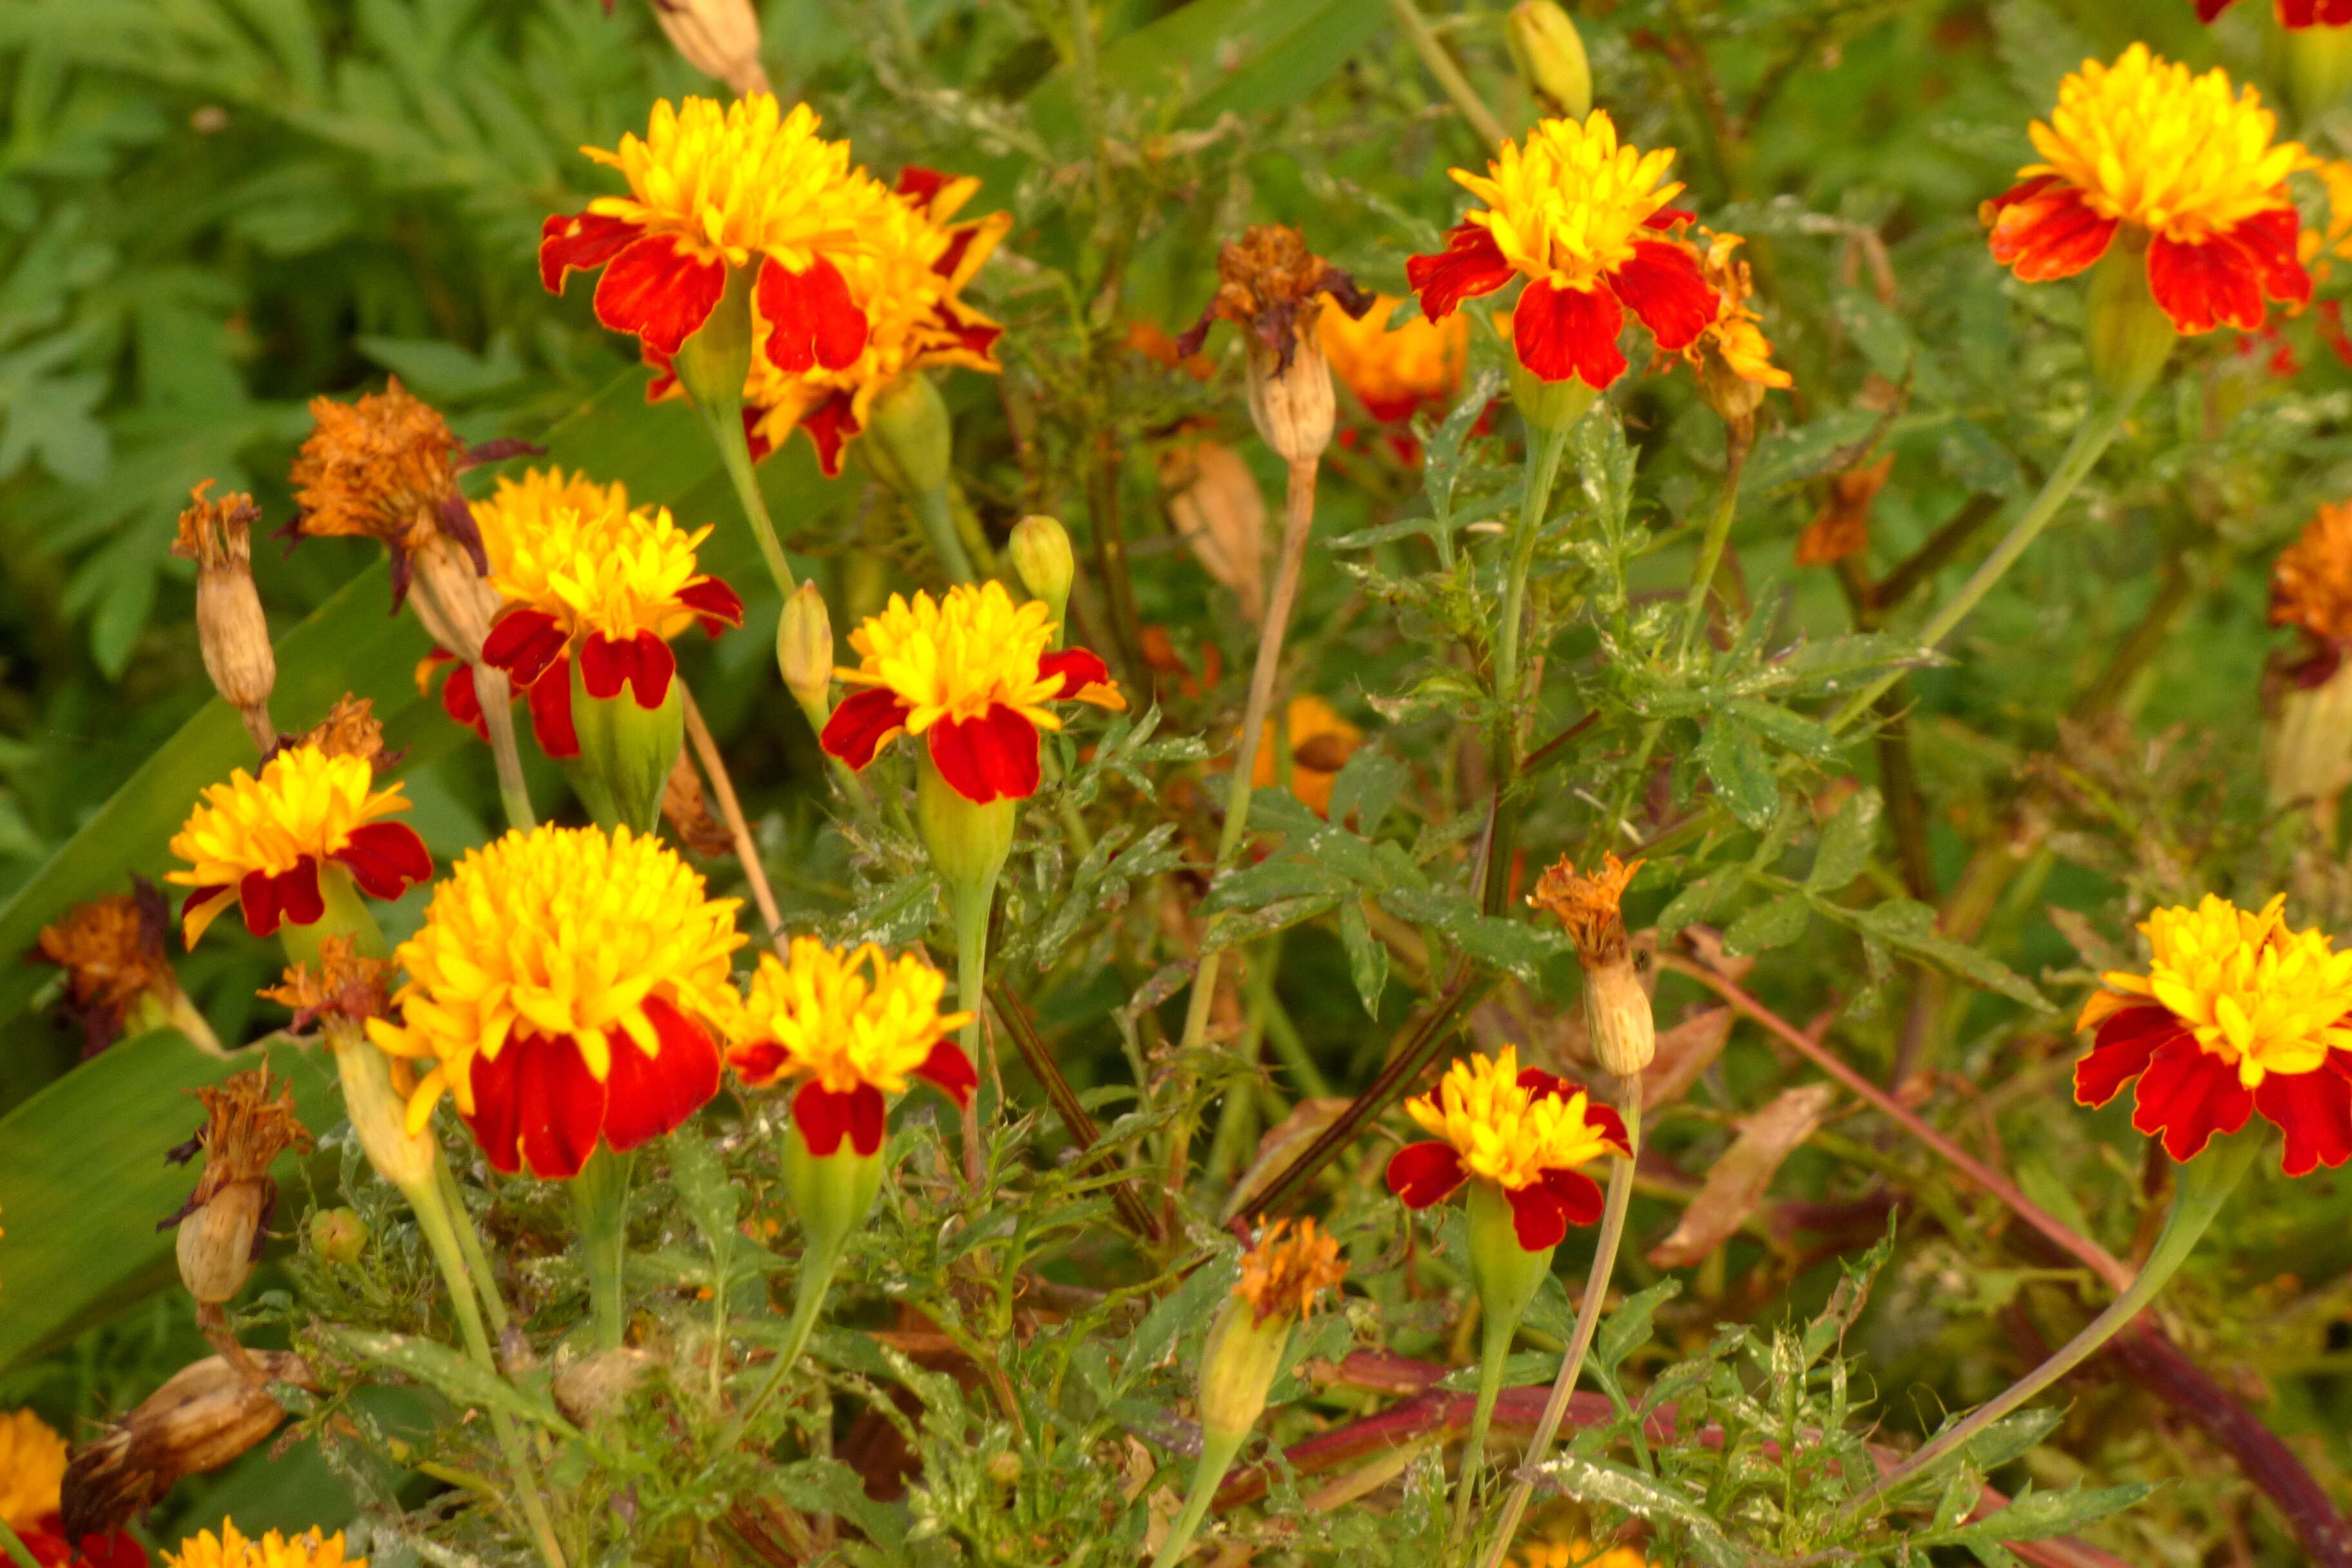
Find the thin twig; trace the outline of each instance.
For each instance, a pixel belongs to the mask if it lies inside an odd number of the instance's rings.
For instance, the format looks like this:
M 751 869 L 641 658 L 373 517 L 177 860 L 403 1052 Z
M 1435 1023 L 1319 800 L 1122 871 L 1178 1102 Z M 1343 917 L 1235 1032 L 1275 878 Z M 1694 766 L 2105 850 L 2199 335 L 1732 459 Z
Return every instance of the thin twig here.
M 1877 582 L 1870 596 L 1871 608 L 1878 616 L 1897 607 L 1915 590 L 1939 572 L 1984 525 L 1998 516 L 2003 506 L 2003 497 L 1981 492 L 1968 499 L 1954 514 L 1907 557 Z
M 780 955 L 787 952 L 788 941 L 778 906 L 721 754 L 691 693 L 682 689 L 687 731 L 732 838 L 754 900 Z
M 1390 0 L 1391 12 L 1426 67 L 1469 124 L 1490 148 L 1498 148 L 1508 136 L 1501 121 L 1487 106 L 1419 12 L 1414 0 Z
M 1083 1154 L 1100 1141 L 1099 1128 L 1079 1100 L 1038 1032 L 1025 1004 L 1000 979 L 987 985 L 989 995 L 1026 1065 L 1045 1088 L 1070 1138 Z M 1155 1243 L 1161 1238 L 1160 1226 L 1135 1192 L 1124 1174 L 1108 1189 L 1115 1205 L 1130 1230 L 1143 1239 Z M 1091 1163 L 1089 1170 L 1117 1163 L 1107 1151 Z

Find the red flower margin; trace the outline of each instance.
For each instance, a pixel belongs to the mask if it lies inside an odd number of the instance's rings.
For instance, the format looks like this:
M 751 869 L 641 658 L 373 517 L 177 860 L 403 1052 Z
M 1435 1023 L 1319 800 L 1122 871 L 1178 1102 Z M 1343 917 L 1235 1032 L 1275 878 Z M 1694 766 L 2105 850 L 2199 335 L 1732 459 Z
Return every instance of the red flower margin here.
M 2302 307 L 2311 300 L 2313 281 L 2297 256 L 2300 219 L 2290 205 L 2257 215 L 2197 243 L 2151 236 L 2147 262 L 2149 287 L 2158 303 L 2181 334 L 2200 334 L 2226 325 L 2248 331 L 2260 330 L 2266 316 L 2265 300 Z M 2081 273 L 2103 258 L 2113 243 L 2121 220 L 2101 217 L 2075 186 L 2052 174 L 2025 180 L 1983 206 L 1992 257 L 2026 283 L 2057 280 Z
M 259 939 L 274 935 L 285 921 L 306 926 L 319 921 L 325 912 L 318 857 L 305 853 L 289 870 L 274 874 L 257 868 L 234 884 L 194 887 L 184 901 L 181 919 L 184 930 L 215 904 L 234 895 L 249 933 Z M 411 887 L 431 880 L 434 867 L 428 850 L 414 829 L 402 823 L 375 822 L 352 828 L 346 845 L 327 858 L 345 867 L 362 891 L 382 900 L 398 899 Z
M 845 1091 L 830 1089 L 812 1077 L 792 1096 L 790 1115 L 813 1156 L 824 1157 L 837 1153 L 845 1138 L 857 1157 L 870 1157 L 880 1150 L 885 1132 L 888 1101 L 881 1089 L 867 1082 Z M 960 1111 L 968 1106 L 979 1081 L 972 1061 L 954 1041 L 943 1038 L 934 1044 L 926 1058 L 910 1072 L 948 1094 Z M 773 1082 L 784 1073 L 790 1056 L 776 1041 L 754 1041 L 733 1047 L 727 1058 L 748 1087 L 760 1088 Z
M 510 605 L 499 615 L 484 644 L 483 661 L 506 672 L 516 689 L 528 696 L 537 741 L 551 758 L 575 757 L 580 750 L 572 711 L 571 658 L 579 658 L 581 686 L 593 700 L 611 700 L 628 688 L 639 708 L 651 711 L 663 706 L 677 668 L 676 656 L 665 639 L 652 630 L 638 630 L 632 638 L 616 639 L 593 630 L 574 640 L 552 614 L 529 606 Z M 710 639 L 742 623 L 743 606 L 736 593 L 719 578 L 704 576 L 688 584 L 676 595 Z M 443 691 L 444 707 L 452 718 L 480 727 L 480 706 L 468 672 L 459 671 Z M 462 691 L 452 692 L 458 673 L 468 675 Z
M 40 1518 L 20 1535 L 24 1544 L 39 1568 L 149 1568 L 150 1559 L 145 1550 L 128 1531 L 84 1534 L 78 1550 L 65 1538 L 61 1514 L 53 1512 Z
M 931 759 L 943 779 L 970 801 L 983 805 L 1000 799 L 1024 799 L 1035 794 L 1041 781 L 1039 726 L 1014 707 L 997 701 L 975 718 L 961 721 L 941 716 L 925 732 Z M 836 707 L 821 735 L 822 748 L 857 772 L 868 767 L 882 746 L 904 732 L 913 707 L 888 687 L 872 687 L 852 693 Z M 1105 706 L 1124 707 L 1105 661 L 1088 649 L 1074 647 L 1039 657 L 1037 679 L 1058 681 L 1045 700 L 1084 700 Z
M 1549 1250 L 1562 1242 L 1570 1226 L 1593 1225 L 1602 1216 L 1605 1196 L 1598 1183 L 1579 1170 L 1546 1169 L 1538 1180 L 1523 1187 L 1502 1189 L 1512 1208 L 1515 1233 L 1521 1248 L 1530 1252 Z M 1432 1140 L 1406 1145 L 1392 1157 L 1385 1171 L 1389 1187 L 1408 1208 L 1420 1212 L 1446 1199 L 1470 1179 L 1470 1173 L 1451 1143 Z M 1536 1067 L 1520 1069 L 1515 1081 L 1541 1099 L 1567 1099 L 1581 1090 L 1581 1087 Z M 1587 1122 L 1610 1139 L 1620 1151 L 1631 1146 L 1622 1117 L 1613 1108 L 1588 1101 Z
M 2199 1155 L 2214 1135 L 2237 1132 L 2257 1110 L 2286 1134 L 2282 1170 L 2289 1176 L 2304 1175 L 2321 1166 L 2333 1169 L 2352 1161 L 2352 1053 L 2332 1049 L 2316 1070 L 2293 1074 L 2271 1071 L 2251 1090 L 2242 1083 L 2238 1066 L 2201 1047 L 2190 1028 L 2161 1004 L 2124 1005 L 2097 1022 L 2094 1048 L 2075 1064 L 2074 1092 L 2078 1104 L 2104 1107 L 2137 1079 L 2132 1125 L 2144 1135 L 2159 1136 L 2169 1157 L 2184 1163 Z
M 2352 26 L 2352 0 L 2276 0 L 2275 13 L 2281 25 L 2289 29 L 2301 29 L 2316 26 Z M 2200 21 L 2210 23 L 2235 4 L 2237 0 L 2197 0 L 2197 10 Z
M 527 1032 L 511 1034 L 495 1057 L 478 1051 L 470 1065 L 474 1113 L 462 1117 L 495 1170 L 562 1180 L 577 1175 L 601 1142 L 623 1154 L 674 1130 L 715 1097 L 720 1085 L 720 1052 L 711 1034 L 659 996 L 647 996 L 641 1009 L 658 1037 L 659 1052 L 648 1055 L 622 1026 L 604 1031 L 611 1062 L 604 1078 L 595 1076 L 572 1039 Z
M 578 757 L 580 746 L 570 710 L 570 668 L 568 654 L 556 658 L 529 689 L 510 688 L 509 700 L 522 698 L 529 701 L 534 737 L 543 753 L 558 761 Z M 446 648 L 436 647 L 419 663 L 414 674 L 419 696 L 430 696 L 435 678 L 448 665 L 440 690 L 440 701 L 446 716 L 488 742 L 490 735 L 471 666 Z

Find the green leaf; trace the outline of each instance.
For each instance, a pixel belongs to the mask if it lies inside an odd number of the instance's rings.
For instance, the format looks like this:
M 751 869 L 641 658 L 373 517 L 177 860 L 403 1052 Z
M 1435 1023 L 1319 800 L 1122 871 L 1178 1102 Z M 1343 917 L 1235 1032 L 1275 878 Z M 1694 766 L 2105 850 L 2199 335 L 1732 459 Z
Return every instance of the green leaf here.
M 2015 1498 L 2006 1507 L 1970 1523 L 1909 1535 L 1907 1544 L 1913 1547 L 1990 1545 L 2008 1542 L 2034 1541 L 2074 1532 L 2140 1502 L 2153 1492 L 2153 1487 L 2143 1482 L 2106 1488 L 2078 1487 L 2060 1491 L 2029 1491 Z
M 1664 1304 L 1681 1293 L 1682 1280 L 1669 1276 L 1627 1300 L 1603 1321 L 1596 1333 L 1591 1352 L 1597 1369 L 1612 1373 L 1628 1354 L 1650 1339 L 1654 1313 Z
M 671 1178 L 681 1204 L 711 1250 L 715 1262 L 715 1278 L 722 1281 L 727 1278 L 730 1255 L 736 1239 L 740 1196 L 711 1144 L 690 1130 L 667 1141 Z
M 1675 1524 L 1698 1560 L 1713 1568 L 1746 1568 L 1750 1556 L 1729 1540 L 1713 1519 L 1691 1500 L 1659 1479 L 1609 1462 L 1570 1454 L 1535 1468 L 1534 1473 L 1546 1484 L 1572 1500 L 1611 1505 L 1655 1523 Z
M 1805 883 L 1806 889 L 1825 894 L 1836 892 L 1853 880 L 1867 863 L 1882 809 L 1882 799 L 1876 788 L 1863 787 L 1848 797 L 1822 831 L 1818 850 Z
M 1724 933 L 1724 951 L 1734 955 L 1748 955 L 1773 950 L 1794 942 L 1804 933 L 1813 909 L 1803 893 L 1792 892 L 1750 909 L 1740 915 Z
M 1696 754 L 1726 806 L 1742 825 L 1755 830 L 1766 826 L 1779 802 L 1778 783 L 1758 733 L 1727 714 L 1719 714 L 1706 728 Z
M 432 1340 L 384 1331 L 344 1327 L 321 1328 L 320 1339 L 331 1352 L 347 1358 L 370 1362 L 429 1386 L 459 1405 L 488 1410 L 502 1410 L 565 1437 L 578 1435 L 546 1396 L 524 1390 L 480 1366 L 453 1348 Z
M 1926 960 L 1959 977 L 2045 1014 L 2056 1011 L 2032 984 L 1981 951 L 1935 933 L 1935 911 L 1927 906 L 1909 900 L 1892 900 L 1861 911 L 1835 911 L 1832 906 L 1822 906 L 1822 911 L 1850 921 L 1861 930 L 1897 950 Z
M 194 1184 L 191 1169 L 165 1164 L 163 1152 L 184 1142 L 201 1122 L 200 1108 L 184 1091 L 265 1062 L 291 1081 L 305 1125 L 322 1131 L 341 1116 L 320 1054 L 286 1042 L 219 1058 L 200 1051 L 174 1031 L 163 1030 L 125 1040 L 34 1094 L 0 1121 L 0 1286 L 7 1292 L 0 1318 L 0 1373 L 42 1353 L 176 1279 L 173 1237 L 156 1225 L 182 1205 Z
M 1580 485 L 1594 509 L 1605 536 L 1613 542 L 1621 536 L 1630 504 L 1635 460 L 1613 410 L 1604 403 L 1594 407 L 1575 427 L 1571 437 Z
M 1741 868 L 1727 868 L 1685 884 L 1657 917 L 1656 925 L 1659 942 L 1665 943 L 1685 926 L 1709 920 L 1746 881 Z
M 1377 1018 L 1388 975 L 1389 958 L 1386 947 L 1373 936 L 1360 899 L 1342 900 L 1339 909 L 1340 935 L 1348 956 L 1351 976 L 1367 1013 Z
M 1837 752 L 1838 743 L 1825 723 L 1756 699 L 1734 697 L 1724 700 L 1723 710 L 1737 715 L 1743 723 L 1790 751 L 1817 761 L 1828 760 Z
M 1354 831 L 1368 838 L 1373 836 L 1409 779 L 1405 765 L 1379 745 L 1366 745 L 1351 755 L 1334 779 L 1328 813 L 1330 822 L 1345 824 L 1353 819 Z

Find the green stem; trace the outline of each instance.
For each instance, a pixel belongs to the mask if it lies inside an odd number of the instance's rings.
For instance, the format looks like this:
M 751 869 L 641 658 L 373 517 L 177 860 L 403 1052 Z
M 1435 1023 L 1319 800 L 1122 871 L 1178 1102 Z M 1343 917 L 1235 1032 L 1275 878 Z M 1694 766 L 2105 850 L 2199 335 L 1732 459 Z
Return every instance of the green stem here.
M 592 1319 L 596 1347 L 606 1351 L 622 1347 L 626 1323 L 623 1274 L 625 1252 L 626 1205 L 632 1159 L 600 1144 L 571 1184 L 582 1258 L 588 1278 Z
M 1641 1140 L 1642 1088 L 1639 1075 L 1620 1079 L 1619 1109 L 1626 1127 L 1631 1152 L 1613 1161 L 1600 1233 L 1569 1348 L 1525 1456 L 1524 1468 L 1539 1464 L 1547 1458 L 1567 1410 L 1597 1326 L 1600 1309 L 1610 1286 L 1630 1204 Z M 1533 1493 L 1533 1483 L 1521 1478 L 1509 1493 L 1484 1560 L 1484 1568 L 1500 1568 Z
M 435 1180 L 447 1206 L 450 1224 L 488 1315 L 490 1333 L 503 1336 L 510 1321 L 509 1314 L 497 1284 L 495 1272 L 464 1201 L 455 1175 L 436 1142 L 434 1152 Z
M 782 1388 L 813 1331 L 840 1261 L 841 1248 L 837 1246 L 822 1251 L 805 1252 L 796 1290 L 794 1310 L 787 1325 L 784 1342 L 765 1380 L 723 1435 L 718 1451 L 724 1454 L 739 1445 L 753 1420 Z
M 995 887 L 993 879 L 982 884 L 951 885 L 950 892 L 957 942 L 959 1008 L 972 1015 L 961 1032 L 961 1047 L 978 1072 L 981 1060 L 988 932 Z M 982 1179 L 985 1169 L 979 1132 L 980 1096 L 977 1090 L 967 1099 L 962 1113 L 964 1152 L 967 1180 L 976 1186 Z
M 1184 1507 L 1173 1523 L 1160 1552 L 1155 1558 L 1151 1568 L 1172 1568 L 1185 1555 L 1225 1475 L 1247 1436 L 1247 1432 L 1222 1433 L 1203 1430 L 1202 1453 Z
M 2134 1281 L 2096 1319 L 2036 1369 L 1883 1476 L 1873 1488 L 1851 1500 L 1840 1512 L 1839 1522 L 1849 1523 L 1874 1500 L 1922 1474 L 2063 1377 L 2095 1352 L 2149 1304 L 2183 1264 L 2265 1144 L 2259 1133 L 2246 1132 L 2221 1138 L 2204 1156 L 2179 1167 L 2175 1195 L 2162 1232 Z
M 503 810 L 509 829 L 529 833 L 537 824 L 521 765 L 507 678 L 503 670 L 478 663 L 473 667 L 482 713 L 488 733 Z
M 1717 568 L 1726 548 L 1735 512 L 1739 485 L 1751 444 L 1735 430 L 1727 441 L 1727 468 L 1715 508 L 1708 518 L 1684 610 L 1684 620 L 1677 658 L 1687 660 L 1706 617 L 1706 608 Z
M 16 1568 L 41 1568 L 16 1532 L 5 1518 L 0 1518 L 0 1549 Z
M 914 492 L 908 502 L 933 551 L 953 583 L 971 584 L 978 580 L 973 566 L 957 529 L 947 488 L 940 486 Z
M 796 586 L 756 478 L 742 419 L 742 394 L 752 352 L 751 297 L 754 268 L 730 267 L 722 297 L 702 326 L 682 346 L 673 363 L 680 384 L 706 425 L 781 595 L 789 597 Z
M 1454 1548 L 1466 1538 L 1487 1436 L 1517 1323 L 1490 1312 L 1482 1323 L 1482 1350 L 1478 1385 L 1471 1426 L 1463 1450 L 1455 1492 L 1455 1503 L 1449 1536 L 1449 1560 Z
M 404 1191 L 446 1285 L 468 1353 L 486 1374 L 500 1376 L 480 1312 L 477 1289 L 438 1182 L 431 1176 Z M 564 1568 L 564 1558 L 521 1438 L 505 1410 L 492 1409 L 488 1414 L 518 1501 L 548 1568 Z
M 1528 581 L 1554 484 L 1576 419 L 1565 419 L 1530 441 L 1525 492 L 1511 538 L 1503 605 L 1495 640 L 1493 669 L 1499 719 L 1489 746 L 1496 804 L 1493 851 L 1486 861 L 1492 868 L 1481 895 L 1486 914 L 1499 916 L 1507 895 L 1517 813 L 1510 795 L 1519 770 L 1521 744 L 1518 707 L 1521 643 Z
M 1934 648 L 1971 612 L 2053 520 L 2116 437 L 2138 398 L 2135 396 L 2105 395 L 2101 405 L 2078 428 L 2064 456 L 2025 510 L 1959 591 L 1929 621 L 1917 637 L 1921 647 Z M 1880 677 L 1848 701 L 1831 721 L 1832 731 L 1843 730 L 1873 708 L 1880 697 L 1904 677 L 1905 671 L 1897 668 Z
M 1391 12 L 1423 61 L 1472 128 L 1492 148 L 1499 147 L 1508 135 L 1500 121 L 1486 105 L 1418 11 L 1415 0 L 1390 0 Z

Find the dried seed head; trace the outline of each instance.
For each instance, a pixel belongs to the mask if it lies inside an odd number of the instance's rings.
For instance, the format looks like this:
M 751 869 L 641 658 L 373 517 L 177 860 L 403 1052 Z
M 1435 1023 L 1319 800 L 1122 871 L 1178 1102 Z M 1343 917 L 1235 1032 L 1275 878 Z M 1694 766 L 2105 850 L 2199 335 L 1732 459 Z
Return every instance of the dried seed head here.
M 689 754 L 682 748 L 666 782 L 661 806 L 662 815 L 682 842 L 695 853 L 709 858 L 733 854 L 736 845 L 731 832 L 724 823 L 713 816 L 708 805 L 701 779 Z
M 308 1151 L 312 1139 L 297 1116 L 291 1085 L 280 1084 L 274 1099 L 267 1066 L 226 1079 L 219 1085 L 188 1090 L 205 1106 L 208 1120 L 190 1143 L 166 1156 L 179 1162 L 203 1152 L 205 1166 L 190 1201 L 177 1213 L 160 1223 L 158 1229 L 180 1228 L 177 1249 L 184 1281 L 201 1304 L 215 1304 L 228 1300 L 242 1287 L 258 1256 L 277 1192 L 268 1172 L 278 1155 L 290 1149 Z
M 1286 367 L 1277 370 L 1266 357 L 1253 352 L 1245 369 L 1248 408 L 1261 438 L 1289 464 L 1317 460 L 1331 440 L 1336 416 L 1336 395 L 1320 338 L 1310 337 L 1299 342 Z
M 251 1181 L 227 1184 L 179 1224 L 175 1247 L 183 1283 L 200 1304 L 215 1305 L 232 1300 L 248 1279 L 258 1258 L 267 1215 L 275 1194 L 264 1182 Z
M 759 18 L 750 0 L 651 0 L 661 28 L 683 58 L 697 69 L 724 82 L 740 96 L 770 92 L 770 82 L 760 58 L 761 40 Z
M 1558 917 L 1576 944 L 1585 978 L 1585 1003 L 1588 1028 L 1597 1055 L 1606 1069 L 1623 1079 L 1644 1070 L 1655 1054 L 1654 1022 L 1650 1001 L 1639 982 L 1621 910 L 1622 894 L 1643 862 L 1622 863 L 1612 852 L 1592 875 L 1580 875 L 1565 858 L 1545 870 L 1528 902 Z
M 1875 500 L 1890 475 L 1895 456 L 1890 452 L 1874 463 L 1853 467 L 1832 477 L 1829 492 L 1819 513 L 1801 536 L 1797 552 L 1798 563 L 1805 565 L 1830 564 L 1863 551 L 1868 546 L 1870 523 Z
M 599 1351 L 559 1364 L 553 1375 L 551 1389 L 559 1409 L 575 1422 L 584 1424 L 613 1410 L 627 1397 L 655 1363 L 655 1358 L 646 1351 L 626 1346 Z
M 2323 647 L 2340 647 L 2352 643 L 2352 502 L 2320 506 L 2296 541 L 2279 555 L 2271 578 L 2269 620 L 2273 626 L 2295 626 Z
M 1244 616 L 1255 625 L 1265 614 L 1264 566 L 1268 515 L 1263 492 L 1245 460 L 1229 447 L 1213 441 L 1203 440 L 1170 446 L 1160 460 L 1160 480 L 1170 489 L 1169 516 L 1203 567 L 1220 583 L 1237 593 Z
M 223 699 L 241 710 L 264 709 L 274 687 L 276 668 L 267 622 L 250 573 L 250 527 L 260 516 L 250 497 L 238 492 L 213 500 L 206 494 L 214 481 L 208 479 L 191 489 L 191 505 L 181 513 L 172 553 L 197 563 L 196 616 L 202 655 L 209 678 Z
M 1244 330 L 1248 346 L 1248 394 L 1251 414 L 1262 438 L 1289 463 L 1318 458 L 1330 438 L 1335 407 L 1333 389 L 1316 326 L 1327 297 L 1359 320 L 1372 307 L 1372 297 L 1359 289 L 1349 276 L 1310 252 L 1299 232 L 1285 225 L 1254 226 L 1220 250 L 1220 286 L 1200 319 L 1179 341 L 1179 352 L 1186 356 L 1198 351 L 1213 321 L 1226 320 Z
M 288 966 L 280 984 L 258 991 L 261 997 L 279 1002 L 295 1013 L 292 1028 L 300 1030 L 331 1015 L 354 1024 L 389 1016 L 391 961 L 358 953 L 354 937 L 332 934 L 322 940 L 318 963 Z
M 1288 1219 L 1272 1222 L 1240 1260 L 1241 1277 L 1234 1293 L 1249 1304 L 1257 1321 L 1277 1314 L 1300 1319 L 1311 1310 L 1317 1296 L 1326 1289 L 1337 1289 L 1348 1272 L 1335 1237 L 1309 1218 L 1299 1221 L 1294 1231 Z
M 134 878 L 135 895 L 107 895 L 77 906 L 39 933 L 37 956 L 67 971 L 67 1013 L 81 1024 L 86 1037 L 85 1055 L 94 1054 L 121 1037 L 129 1017 L 149 1001 L 167 1009 L 180 994 L 176 977 L 165 955 L 164 934 L 169 923 L 168 909 L 159 889 L 152 884 Z
M 375 773 L 383 773 L 394 759 L 386 757 L 382 722 L 373 715 L 373 700 L 347 693 L 337 700 L 325 719 L 299 739 L 297 743 L 313 746 L 328 756 L 356 756 L 369 763 Z
M 111 1532 L 151 1507 L 182 1479 L 219 1468 L 268 1437 L 284 1418 L 284 1412 L 267 1391 L 267 1382 L 282 1382 L 317 1392 L 320 1384 L 300 1357 L 287 1352 L 248 1352 L 261 1377 L 248 1377 L 220 1357 L 206 1358 L 183 1370 L 122 1419 L 74 1456 L 65 1473 L 62 1492 L 63 1535 L 69 1541 Z

